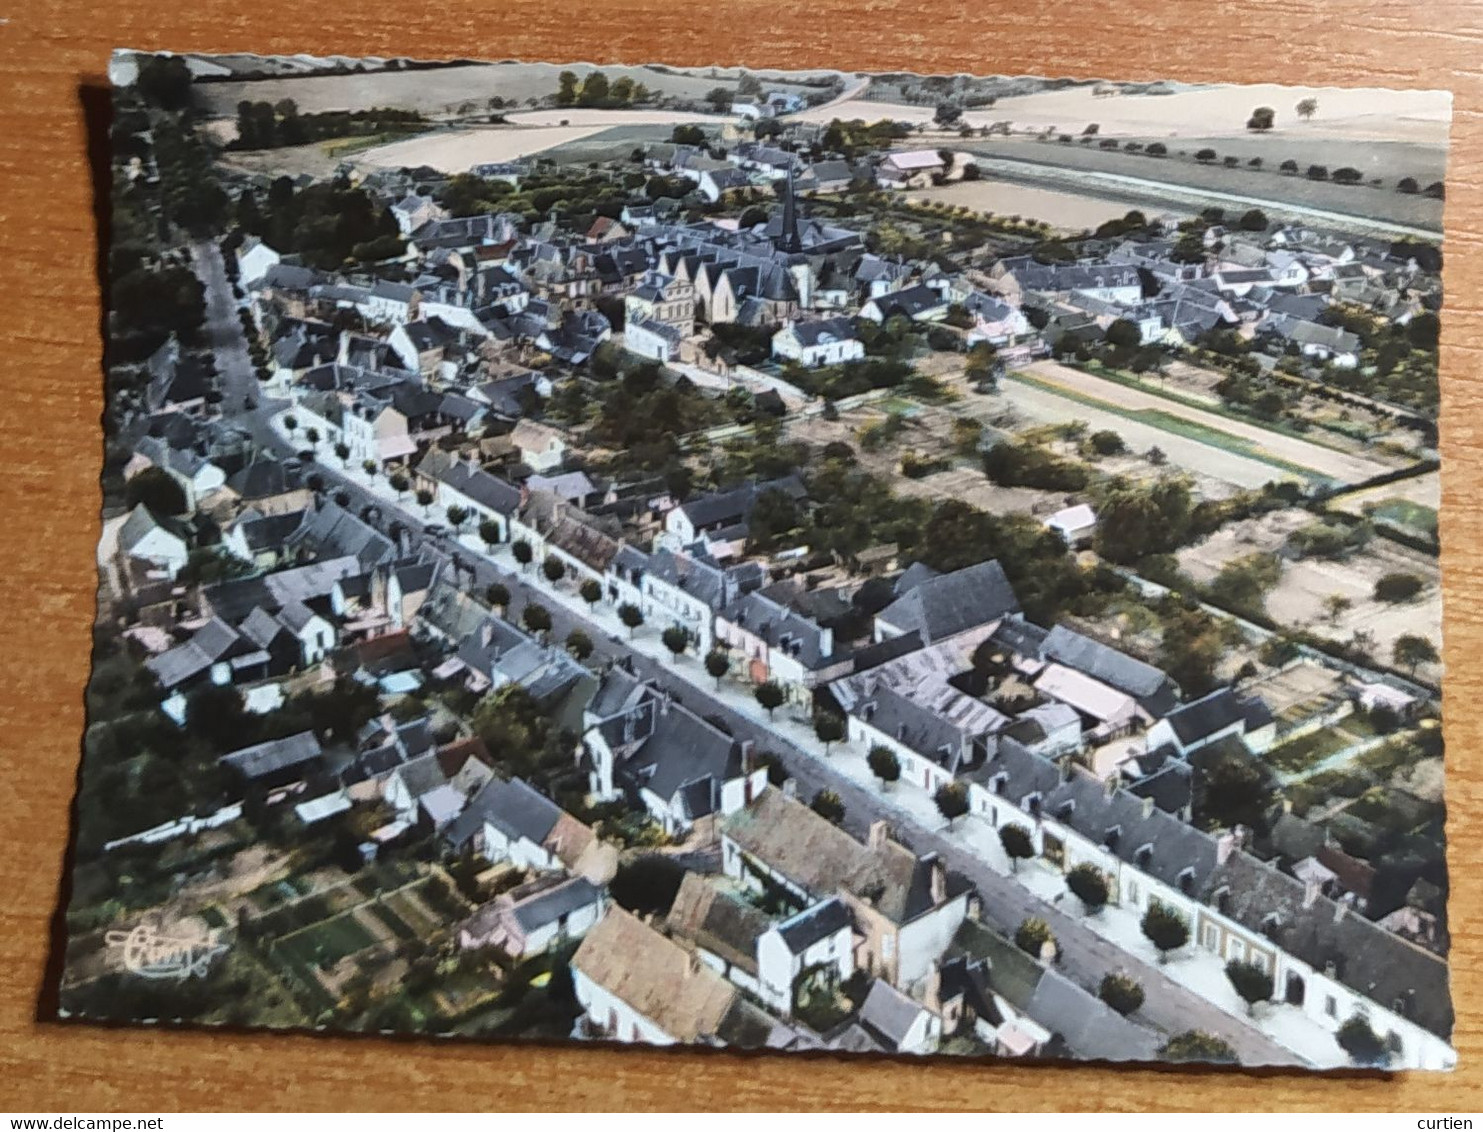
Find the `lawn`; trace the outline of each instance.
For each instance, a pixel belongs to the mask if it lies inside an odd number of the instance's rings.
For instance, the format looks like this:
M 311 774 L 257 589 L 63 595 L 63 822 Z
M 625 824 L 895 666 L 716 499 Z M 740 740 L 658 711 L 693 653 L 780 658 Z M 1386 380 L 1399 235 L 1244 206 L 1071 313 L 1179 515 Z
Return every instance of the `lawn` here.
M 350 915 L 343 915 L 277 939 L 273 949 L 289 961 L 307 966 L 332 966 L 342 958 L 377 943 L 367 930 Z

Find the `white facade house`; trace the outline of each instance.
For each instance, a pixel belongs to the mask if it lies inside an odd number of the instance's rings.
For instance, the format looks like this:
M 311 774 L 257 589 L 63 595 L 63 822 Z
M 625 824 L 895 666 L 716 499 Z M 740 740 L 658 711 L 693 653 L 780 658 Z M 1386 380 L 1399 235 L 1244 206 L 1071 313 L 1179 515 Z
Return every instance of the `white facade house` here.
M 239 283 L 245 288 L 261 280 L 270 269 L 282 261 L 279 253 L 256 236 L 248 236 L 236 251 Z
M 529 420 L 521 420 L 509 436 L 519 453 L 522 462 L 536 472 L 550 472 L 560 468 L 566 459 L 567 445 L 563 436 L 554 429 Z
M 806 322 L 793 322 L 774 333 L 772 341 L 772 353 L 774 357 L 795 361 L 809 367 L 836 365 L 865 357 L 865 345 L 856 337 L 849 318 L 834 318 Z
M 1079 549 L 1089 545 L 1096 530 L 1096 513 L 1089 504 L 1079 504 L 1057 511 L 1042 521 L 1047 528 L 1061 535 L 1069 548 Z
M 792 1013 L 798 981 L 807 973 L 840 984 L 854 973 L 852 921 L 848 910 L 838 898 L 830 898 L 774 924 L 757 939 L 758 994 L 767 1005 L 785 1017 Z

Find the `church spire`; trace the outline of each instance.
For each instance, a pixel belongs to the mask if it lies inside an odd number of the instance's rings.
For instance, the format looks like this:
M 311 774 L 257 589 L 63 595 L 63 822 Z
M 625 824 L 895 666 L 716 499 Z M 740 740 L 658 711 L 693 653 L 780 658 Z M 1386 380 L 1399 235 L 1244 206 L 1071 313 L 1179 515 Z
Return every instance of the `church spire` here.
M 799 232 L 794 181 L 794 165 L 790 160 L 787 178 L 786 191 L 783 202 L 782 224 L 777 247 L 783 252 L 789 254 L 800 253 L 804 250 Z

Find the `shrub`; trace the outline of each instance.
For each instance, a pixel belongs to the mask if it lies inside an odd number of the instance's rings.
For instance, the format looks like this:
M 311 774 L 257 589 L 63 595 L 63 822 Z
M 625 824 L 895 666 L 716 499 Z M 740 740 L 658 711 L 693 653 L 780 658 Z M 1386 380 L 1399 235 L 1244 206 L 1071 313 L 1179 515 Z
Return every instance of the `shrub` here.
M 1100 456 L 1111 456 L 1124 453 L 1127 449 L 1126 443 L 1117 432 L 1110 430 L 1100 430 L 1091 434 L 1088 441 L 1093 451 Z
M 1237 993 L 1247 1004 L 1248 1014 L 1253 1011 L 1256 1003 L 1269 1000 L 1272 995 L 1274 986 L 1272 977 L 1265 968 L 1253 962 L 1232 959 L 1226 964 L 1225 971 L 1228 979 Z
M 1067 876 L 1067 887 L 1083 904 L 1089 914 L 1095 914 L 1107 903 L 1109 896 L 1108 880 L 1102 871 L 1088 863 L 1083 863 L 1072 869 Z
M 1416 575 L 1403 572 L 1391 572 L 1378 579 L 1374 587 L 1374 596 L 1376 600 L 1391 603 L 1398 603 L 1408 601 L 1416 597 L 1424 587 L 1424 580 Z
M 1033 917 L 1025 919 L 1016 931 L 1015 942 L 1020 948 L 1038 959 L 1043 955 L 1047 944 L 1054 946 L 1055 942 L 1053 934 L 1046 921 L 1037 917 Z
M 1189 923 L 1173 909 L 1156 900 L 1149 907 L 1141 922 L 1142 932 L 1159 951 L 1159 963 L 1165 963 L 1169 953 L 1185 945 L 1189 938 Z
M 1121 1015 L 1126 1016 L 1136 1011 L 1145 1002 L 1145 993 L 1140 982 L 1130 976 L 1122 974 L 1109 974 L 1103 978 L 1099 988 L 1099 996 L 1104 1003 Z
M 1003 848 L 1011 863 L 1012 872 L 1017 872 L 1019 861 L 1033 858 L 1035 854 L 1034 842 L 1031 832 L 1023 825 L 1011 823 L 999 828 L 999 837 Z

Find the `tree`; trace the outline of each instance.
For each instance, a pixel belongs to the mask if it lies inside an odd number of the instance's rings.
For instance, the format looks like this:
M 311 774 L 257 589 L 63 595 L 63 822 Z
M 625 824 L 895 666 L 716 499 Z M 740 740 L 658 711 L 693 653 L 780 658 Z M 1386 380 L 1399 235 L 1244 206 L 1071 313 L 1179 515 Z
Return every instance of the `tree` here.
M 774 681 L 770 680 L 756 686 L 754 690 L 754 697 L 760 706 L 767 710 L 770 720 L 776 708 L 780 706 L 786 698 L 783 689 Z
M 962 118 L 962 108 L 949 103 L 939 103 L 934 112 L 934 123 L 938 126 L 943 128 L 950 127 Z
M 1103 978 L 1099 987 L 1099 998 L 1112 1009 L 1124 1017 L 1139 1009 L 1145 1000 L 1145 993 L 1140 982 L 1129 975 L 1110 973 Z
M 1258 107 L 1253 111 L 1246 124 L 1246 129 L 1258 132 L 1263 132 L 1271 130 L 1275 123 L 1275 110 L 1270 107 Z
M 1239 1060 L 1234 1049 L 1223 1039 L 1202 1031 L 1191 1030 L 1176 1035 L 1170 1038 L 1158 1052 L 1161 1059 L 1172 1062 L 1207 1062 L 1233 1064 Z
M 416 492 L 415 498 L 417 502 L 424 510 L 425 515 L 428 508 L 434 500 L 434 492 L 425 488 L 419 488 Z
M 1089 863 L 1083 863 L 1073 868 L 1067 875 L 1067 887 L 1082 903 L 1088 914 L 1096 914 L 1109 900 L 1109 888 L 1107 879 L 1104 873 Z
M 686 651 L 690 642 L 688 633 L 681 626 L 673 625 L 664 629 L 661 635 L 661 640 L 664 645 L 672 654 L 676 660 Z
M 816 736 L 824 745 L 826 756 L 831 745 L 845 737 L 845 727 L 844 720 L 838 715 L 826 712 L 817 714 L 814 720 L 814 728 Z
M 628 629 L 631 639 L 637 628 L 644 623 L 644 617 L 639 607 L 631 603 L 624 603 L 619 606 L 617 613 L 620 620 Z
M 549 582 L 553 584 L 558 582 L 564 577 L 566 570 L 564 563 L 553 555 L 549 555 L 542 561 L 542 573 Z
M 449 522 L 453 527 L 455 532 L 459 531 L 463 524 L 468 518 L 470 513 L 467 507 L 457 504 L 451 504 L 446 509 L 446 515 Z
M 1440 658 L 1437 648 L 1427 637 L 1405 633 L 1395 640 L 1392 651 L 1394 662 L 1406 668 L 1413 677 L 1419 665 L 1437 662 Z
M 398 472 L 393 472 L 388 479 L 388 483 L 396 493 L 398 500 L 406 493 L 410 486 L 410 482 L 408 478 L 404 473 Z
M 721 680 L 726 674 L 730 666 L 730 660 L 725 650 L 715 649 L 706 654 L 704 661 L 704 665 L 708 674 L 715 679 L 717 691 L 720 689 Z
M 526 539 L 518 539 L 511 546 L 512 555 L 523 570 L 528 567 L 533 560 L 533 548 Z
M 1253 208 L 1244 213 L 1239 220 L 1239 224 L 1242 230 L 1254 232 L 1263 232 L 1267 229 L 1269 222 L 1267 216 L 1259 209 Z
M 493 546 L 499 541 L 501 533 L 501 526 L 496 520 L 485 518 L 479 524 L 478 531 L 480 539 L 488 546 Z
M 543 633 L 550 630 L 552 626 L 552 617 L 550 611 L 544 606 L 538 603 L 532 602 L 527 604 L 522 612 L 522 622 L 528 630 L 534 633 Z
M 1327 167 L 1321 164 L 1310 164 L 1305 174 L 1309 180 L 1320 181 L 1326 181 L 1329 177 L 1329 173 Z
M 1266 969 L 1253 962 L 1233 959 L 1228 961 L 1225 967 L 1226 976 L 1238 995 L 1246 1002 L 1248 1014 L 1252 1014 L 1257 1003 L 1270 1000 L 1274 989 L 1273 979 Z
M 282 424 L 291 437 L 296 433 L 299 423 L 296 417 L 291 414 L 287 414 L 282 419 Z
M 362 464 L 362 469 L 370 480 L 374 481 L 376 475 L 380 467 L 374 459 L 365 459 Z
M 1167 155 L 1168 150 L 1166 144 L 1159 142 L 1155 142 L 1148 145 L 1144 151 L 1148 155 L 1154 157 L 1162 157 Z
M 1300 167 L 1295 159 L 1286 159 L 1280 164 L 1279 169 L 1282 173 L 1292 175 L 1296 174 Z
M 485 594 L 486 600 L 490 606 L 504 610 L 509 606 L 511 599 L 511 594 L 508 588 L 501 583 L 495 582 L 488 586 Z
M 733 93 L 729 88 L 719 86 L 712 89 L 705 95 L 705 99 L 712 107 L 716 113 L 726 113 L 733 101 Z
M 942 785 L 933 795 L 934 802 L 941 815 L 947 820 L 950 830 L 957 818 L 961 817 L 969 812 L 969 799 L 966 785 L 960 782 L 952 782 Z
M 1126 444 L 1122 438 L 1117 432 L 1110 430 L 1100 430 L 1089 435 L 1088 442 L 1093 450 L 1100 456 L 1109 456 L 1121 454 L 1126 451 Z
M 1374 585 L 1374 599 L 1388 603 L 1396 603 L 1408 601 L 1416 597 L 1423 590 L 1424 580 L 1416 575 L 1404 572 L 1392 572 L 1382 576 Z
M 812 810 L 831 823 L 838 824 L 843 820 L 845 813 L 845 807 L 839 795 L 832 790 L 822 789 L 814 797 L 810 805 Z
M 1396 191 L 1403 194 L 1417 194 L 1420 190 L 1420 186 L 1416 179 L 1408 176 L 1404 177 L 1397 181 L 1396 186 Z
M 1440 330 L 1440 318 L 1435 312 L 1423 311 L 1416 314 L 1406 326 L 1407 338 L 1414 349 L 1430 352 L 1438 349 Z
M 1197 151 L 1194 156 L 1197 161 L 1203 164 L 1207 164 L 1214 161 L 1218 155 L 1216 151 L 1212 148 L 1206 147 Z
M 576 102 L 578 91 L 578 76 L 573 72 L 567 70 L 561 72 L 558 77 L 558 83 L 557 104 L 563 106 L 570 106 Z
M 1323 599 L 1323 606 L 1325 618 L 1331 626 L 1335 625 L 1344 614 L 1353 608 L 1353 600 L 1345 594 L 1336 592 L 1328 595 Z
M 881 782 L 885 789 L 900 779 L 901 767 L 899 758 L 892 749 L 882 744 L 875 744 L 868 750 L 867 763 L 870 770 Z
M 1021 923 L 1015 933 L 1015 944 L 1029 954 L 1038 959 L 1048 958 L 1047 953 L 1054 954 L 1055 938 L 1047 922 L 1039 917 L 1029 917 Z
M 139 472 L 128 480 L 125 489 L 125 503 L 131 510 L 142 504 L 155 515 L 167 517 L 182 514 L 188 509 L 183 488 L 167 473 L 158 467 L 149 467 Z
M 1382 1066 L 1388 1063 L 1390 1056 L 1383 1039 L 1377 1034 L 1367 1019 L 1356 1013 L 1342 1024 L 1336 1035 L 1338 1043 L 1356 1064 L 1363 1066 Z
M 1358 184 L 1363 180 L 1364 174 L 1356 168 L 1346 166 L 1333 171 L 1332 180 L 1336 183 L 1348 185 Z
M 1011 872 L 1017 872 L 1019 861 L 1034 858 L 1035 848 L 1032 832 L 1024 826 L 1016 823 L 1010 823 L 1000 827 L 999 834 L 1001 845 L 1011 864 Z
M 1310 120 L 1315 114 L 1318 108 L 1318 99 L 1309 97 L 1301 100 L 1296 104 L 1295 109 L 1297 115 L 1305 121 Z
M 1150 905 L 1141 921 L 1142 933 L 1158 949 L 1160 965 L 1167 962 L 1168 954 L 1184 946 L 1189 940 L 1189 927 L 1187 922 L 1178 912 L 1156 899 Z
M 601 584 L 593 578 L 584 579 L 579 588 L 579 595 L 590 607 L 594 606 L 601 600 L 603 592 Z
M 334 451 L 336 456 L 342 461 L 342 466 L 346 466 L 350 453 L 349 446 L 342 442 L 334 444 Z
M 565 643 L 568 651 L 579 662 L 584 661 L 594 652 L 594 645 L 590 636 L 581 629 L 573 629 L 568 636 Z
M 1128 319 L 1118 318 L 1109 325 L 1104 335 L 1105 341 L 1110 345 L 1127 349 L 1133 349 L 1141 344 L 1142 338 L 1140 330 L 1137 324 Z

